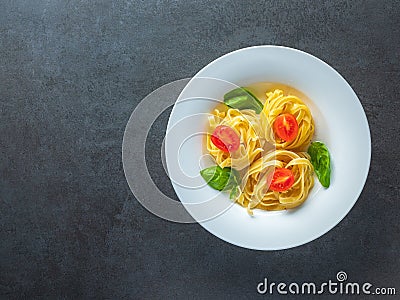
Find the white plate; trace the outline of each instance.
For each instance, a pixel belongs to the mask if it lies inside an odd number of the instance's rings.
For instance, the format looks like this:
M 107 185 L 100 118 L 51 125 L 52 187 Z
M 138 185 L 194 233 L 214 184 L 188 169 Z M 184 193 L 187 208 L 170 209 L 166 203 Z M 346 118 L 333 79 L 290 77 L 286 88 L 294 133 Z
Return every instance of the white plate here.
M 166 160 L 168 170 L 175 192 L 190 214 L 209 232 L 230 243 L 247 248 L 263 250 L 276 250 L 298 246 L 311 241 L 326 233 L 342 220 L 354 205 L 362 190 L 368 174 L 371 152 L 370 131 L 364 111 L 355 93 L 343 77 L 330 66 L 314 56 L 298 50 L 277 46 L 256 46 L 235 51 L 219 58 L 209 64 L 196 74 L 181 93 L 171 113 L 168 125 L 166 140 Z M 226 92 L 233 88 L 228 82 L 241 86 L 261 81 L 287 84 L 306 94 L 312 101 L 309 105 L 315 120 L 316 132 L 314 139 L 323 141 L 329 148 L 332 161 L 331 186 L 327 189 L 322 188 L 317 180 L 312 192 L 304 204 L 295 209 L 278 212 L 267 212 L 256 210 L 253 217 L 249 216 L 244 208 L 236 203 L 225 209 L 230 202 L 228 195 L 219 193 L 204 184 L 204 180 L 199 176 L 199 172 L 204 166 L 198 165 L 203 153 L 201 136 L 197 133 L 205 131 L 207 119 L 204 113 L 209 113 L 216 104 L 209 99 L 221 99 Z

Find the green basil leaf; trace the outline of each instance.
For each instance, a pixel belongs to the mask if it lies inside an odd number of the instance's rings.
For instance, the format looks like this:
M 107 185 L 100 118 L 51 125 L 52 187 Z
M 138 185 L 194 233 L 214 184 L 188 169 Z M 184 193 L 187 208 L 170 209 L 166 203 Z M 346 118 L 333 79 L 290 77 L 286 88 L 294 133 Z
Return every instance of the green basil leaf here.
M 225 190 L 230 190 L 236 187 L 240 184 L 241 180 L 239 172 L 233 168 L 225 167 L 225 168 L 221 170 L 229 177 L 226 185 L 224 189 Z
M 215 177 L 219 176 L 219 175 L 222 170 L 220 167 L 216 166 L 212 166 L 212 167 L 207 168 L 200 171 L 200 173 L 203 178 L 207 183 L 211 181 Z
M 200 171 L 200 174 L 210 187 L 220 191 L 224 190 L 228 190 L 232 189 L 236 187 L 240 184 L 241 179 L 238 171 L 234 169 L 228 167 L 222 168 L 218 166 L 213 166 L 208 168 L 207 168 Z
M 226 179 L 222 174 L 223 172 L 221 167 L 217 166 L 214 166 L 207 168 L 200 171 L 200 173 L 203 178 L 207 183 L 208 185 L 217 190 L 222 190 L 225 186 L 229 177 Z
M 314 170 L 320 182 L 324 187 L 328 188 L 330 185 L 330 177 L 331 171 L 330 160 L 330 156 L 329 151 L 325 144 L 321 142 L 313 142 L 308 149 L 308 152 L 311 158 L 311 162 L 314 168 Z
M 263 105 L 248 89 L 241 87 L 239 87 L 229 92 L 224 95 L 224 103 L 228 106 L 235 109 L 251 109 L 255 111 L 258 115 L 262 110 L 263 109 Z
M 237 186 L 233 187 L 230 193 L 230 197 L 228 197 L 232 200 L 236 199 L 237 195 L 238 197 L 239 192 L 239 188 L 240 187 Z

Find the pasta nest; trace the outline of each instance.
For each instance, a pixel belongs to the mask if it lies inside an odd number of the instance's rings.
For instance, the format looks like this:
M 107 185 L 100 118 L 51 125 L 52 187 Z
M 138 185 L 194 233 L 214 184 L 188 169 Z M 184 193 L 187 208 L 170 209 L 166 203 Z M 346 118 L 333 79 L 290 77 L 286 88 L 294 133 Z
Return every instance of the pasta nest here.
M 247 208 L 249 214 L 253 208 L 257 208 L 267 210 L 279 210 L 296 207 L 304 202 L 314 184 L 313 167 L 309 159 L 309 155 L 305 152 L 296 153 L 288 150 L 277 150 L 269 153 L 260 158 L 253 163 L 245 174 L 242 180 L 241 193 L 237 199 L 238 203 Z M 269 190 L 269 175 L 274 172 L 274 168 L 287 168 L 291 170 L 294 176 L 294 182 L 292 187 L 286 191 L 282 192 L 277 192 Z
M 283 91 L 278 89 L 266 94 L 267 98 L 260 116 L 260 120 L 264 130 L 264 136 L 266 141 L 274 145 L 277 149 L 281 149 L 303 150 L 304 147 L 309 144 L 314 134 L 314 122 L 310 110 L 304 103 L 304 102 L 297 97 L 292 95 L 284 96 Z M 298 133 L 295 139 L 289 142 L 283 140 L 276 136 L 272 128 L 276 118 L 280 115 L 286 113 L 292 114 L 295 117 L 298 124 Z
M 241 170 L 251 165 L 252 162 L 261 157 L 265 140 L 263 137 L 263 131 L 259 120 L 259 116 L 252 110 L 246 109 L 240 111 L 236 109 L 229 109 L 225 112 L 222 112 L 217 109 L 215 109 L 209 119 L 210 132 L 213 132 L 218 125 L 225 125 L 230 127 L 237 133 L 240 138 L 240 145 L 238 150 L 232 153 L 226 152 L 219 149 L 212 143 L 210 134 L 207 135 L 207 149 L 214 158 L 216 162 L 221 168 L 228 167 L 232 167 L 237 170 Z

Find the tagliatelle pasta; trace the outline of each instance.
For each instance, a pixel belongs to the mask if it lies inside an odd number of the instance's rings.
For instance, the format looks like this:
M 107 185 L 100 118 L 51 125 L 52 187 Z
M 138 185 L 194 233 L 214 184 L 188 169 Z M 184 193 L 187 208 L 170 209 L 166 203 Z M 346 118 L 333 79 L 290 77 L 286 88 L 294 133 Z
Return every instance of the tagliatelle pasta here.
M 274 210 L 290 209 L 301 205 L 307 198 L 314 184 L 314 168 L 308 153 L 304 151 L 309 145 L 314 134 L 314 121 L 309 108 L 298 96 L 286 94 L 280 89 L 274 89 L 266 93 L 265 101 L 260 100 L 246 88 L 238 88 L 225 95 L 224 102 L 230 106 L 220 109 L 216 108 L 209 117 L 209 128 L 210 132 L 207 136 L 206 144 L 208 153 L 213 157 L 218 167 L 218 176 L 210 173 L 211 167 L 202 171 L 203 178 L 213 181 L 213 186 L 225 191 L 224 185 L 231 189 L 230 198 L 247 209 L 249 214 L 253 214 L 253 209 Z
M 252 209 L 257 208 L 268 210 L 279 210 L 296 207 L 304 202 L 314 184 L 313 173 L 313 167 L 309 160 L 309 155 L 305 152 L 296 153 L 291 151 L 283 150 L 276 150 L 265 155 L 254 162 L 244 176 L 243 181 L 242 193 L 237 199 L 238 203 L 247 208 L 250 214 Z M 274 172 L 275 168 L 285 168 L 290 169 L 294 177 L 294 182 L 289 190 L 282 192 L 278 192 L 269 190 L 270 181 L 267 177 Z
M 265 141 L 262 137 L 262 130 L 258 115 L 254 111 L 246 109 L 246 110 L 229 109 L 225 112 L 222 112 L 217 109 L 215 109 L 209 119 L 210 130 L 212 131 L 219 125 L 226 125 L 233 129 L 240 136 L 240 145 L 238 150 L 232 153 L 222 151 L 212 143 L 210 134 L 207 137 L 207 150 L 215 159 L 216 163 L 222 168 L 227 167 L 233 167 L 238 170 L 248 167 L 254 160 L 260 157 L 260 155 L 263 151 L 263 146 Z
M 267 141 L 272 144 L 278 149 L 295 149 L 300 150 L 309 144 L 314 134 L 314 122 L 310 110 L 301 99 L 293 95 L 284 95 L 283 91 L 279 89 L 274 90 L 274 91 L 267 93 L 267 98 L 260 116 L 261 123 L 265 129 L 264 133 Z M 296 118 L 298 125 L 298 134 L 294 140 L 289 142 L 283 140 L 277 137 L 272 129 L 272 125 L 278 116 L 287 113 L 292 115 Z

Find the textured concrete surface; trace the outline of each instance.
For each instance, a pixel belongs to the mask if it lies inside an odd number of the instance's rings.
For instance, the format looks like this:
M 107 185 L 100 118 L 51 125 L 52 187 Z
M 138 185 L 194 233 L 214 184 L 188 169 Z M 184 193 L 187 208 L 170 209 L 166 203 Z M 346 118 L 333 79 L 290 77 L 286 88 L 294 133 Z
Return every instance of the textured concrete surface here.
M 398 1 L 229 1 L 183 0 L 155 1 L 1 0 L 0 5 L 0 290 L 1 298 L 97 298 L 120 299 L 203 298 L 251 298 L 256 296 L 256 284 L 267 276 L 269 280 L 287 282 L 322 281 L 333 279 L 339 270 L 345 270 L 351 280 L 400 289 L 400 244 L 399 153 L 398 122 L 400 69 L 400 6 Z M 121 146 L 125 124 L 138 102 L 157 87 L 177 79 L 189 77 L 218 56 L 242 47 L 261 44 L 285 45 L 307 51 L 329 63 L 345 77 L 358 95 L 367 114 L 372 136 L 372 161 L 367 183 L 355 207 L 338 226 L 314 242 L 289 250 L 270 252 L 251 251 L 227 244 L 208 233 L 197 224 L 183 225 L 164 221 L 147 212 L 133 197 L 124 178 L 121 160 Z M 165 112 L 155 125 L 151 134 L 155 141 L 148 143 L 148 155 L 158 155 L 168 116 Z M 174 195 L 166 174 L 153 173 L 156 181 L 166 193 Z M 159 166 L 155 164 L 149 167 L 156 171 Z

